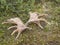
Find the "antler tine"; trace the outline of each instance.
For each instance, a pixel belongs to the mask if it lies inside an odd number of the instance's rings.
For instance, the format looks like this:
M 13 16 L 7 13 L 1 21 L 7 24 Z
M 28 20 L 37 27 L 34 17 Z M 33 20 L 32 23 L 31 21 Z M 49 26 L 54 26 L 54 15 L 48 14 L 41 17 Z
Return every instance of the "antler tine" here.
M 12 28 L 16 27 L 18 26 L 12 26 L 8 28 L 8 30 Z

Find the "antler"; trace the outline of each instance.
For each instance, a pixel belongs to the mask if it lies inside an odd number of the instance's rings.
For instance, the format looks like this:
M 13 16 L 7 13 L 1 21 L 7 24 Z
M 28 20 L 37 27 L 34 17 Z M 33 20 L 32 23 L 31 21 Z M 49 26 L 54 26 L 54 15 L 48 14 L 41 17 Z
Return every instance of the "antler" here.
M 36 23 L 39 27 L 43 29 L 43 28 L 39 22 L 42 21 L 46 22 L 46 23 L 50 24 L 46 19 L 42 18 L 39 19 L 38 17 L 41 16 L 39 17 L 44 16 L 48 15 L 47 14 L 43 15 L 45 14 L 40 15 L 42 14 L 38 15 L 37 12 L 32 12 L 34 13 L 30 12 L 29 11 L 30 18 L 27 22 L 26 25 L 28 25 L 28 23 L 32 22 Z
M 28 23 L 32 22 L 37 24 L 39 27 L 43 29 L 43 28 L 40 23 L 40 21 L 43 21 L 47 23 L 48 24 L 50 24 L 47 20 L 43 18 L 38 18 L 39 16 L 37 13 L 38 12 L 32 12 L 34 13 L 30 12 L 29 11 L 30 18 L 25 25 L 24 23 L 23 23 L 20 18 L 16 17 L 18 18 L 11 18 L 7 20 L 7 21 L 2 23 L 2 24 L 7 23 L 11 23 L 16 24 L 16 26 L 12 26 L 7 29 L 10 29 L 15 27 L 18 28 L 14 30 L 11 34 L 12 36 L 15 32 L 19 32 L 18 33 L 16 37 L 16 40 L 18 38 L 22 31 L 25 31 L 23 30 L 27 29 L 31 30 L 33 28 L 27 27 Z M 40 17 L 42 16 L 46 16 L 43 14 L 42 15 L 40 14 Z
M 15 27 L 18 28 L 14 30 L 11 34 L 12 36 L 15 32 L 19 32 L 18 33 L 16 37 L 16 40 L 18 38 L 22 31 L 26 29 L 26 28 L 31 30 L 33 28 L 30 28 L 23 24 L 24 23 L 20 20 L 22 19 L 16 18 L 12 18 L 7 21 L 9 23 L 14 23 L 18 25 L 14 26 L 12 26 L 7 29 L 10 29 Z M 3 21 L 3 23 L 4 23 L 4 22 Z

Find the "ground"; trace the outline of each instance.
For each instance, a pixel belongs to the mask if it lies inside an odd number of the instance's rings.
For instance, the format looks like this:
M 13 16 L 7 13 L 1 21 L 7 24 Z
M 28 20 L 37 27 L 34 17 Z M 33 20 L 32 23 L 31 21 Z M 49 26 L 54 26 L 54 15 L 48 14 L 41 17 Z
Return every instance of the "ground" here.
M 18 39 L 17 40 L 15 40 L 16 35 L 17 33 L 12 36 L 10 35 L 12 33 L 13 29 L 12 30 L 7 30 L 8 27 L 10 27 L 12 24 L 4 24 L 4 25 L 2 25 L 2 22 L 9 18 L 8 18 L 17 17 L 21 18 L 21 20 L 25 23 L 27 22 L 27 20 L 29 19 L 28 11 L 25 12 L 25 11 L 22 11 L 19 13 L 19 9 L 17 9 L 18 10 L 18 15 L 17 12 L 16 13 L 11 11 L 12 10 L 12 7 L 8 7 L 11 8 L 10 10 L 7 11 L 5 13 L 3 6 L 2 9 L 3 11 L 0 11 L 0 14 L 2 14 L 0 15 L 0 45 L 60 45 L 60 6 L 58 6 L 58 3 L 56 7 L 56 5 L 53 0 L 53 3 L 50 2 L 48 2 L 49 3 L 48 5 L 52 5 L 54 7 L 50 8 L 50 10 L 48 11 L 48 13 L 49 14 L 48 17 L 46 17 L 46 20 L 48 20 L 51 23 L 51 25 L 49 25 L 44 22 L 41 22 L 42 26 L 44 27 L 44 29 L 39 28 L 38 25 L 36 25 L 37 24 L 31 23 L 28 26 L 33 28 L 33 30 L 28 30 L 27 28 L 26 30 L 22 32 Z M 43 13 L 41 10 L 42 10 L 40 7 L 38 8 L 36 7 L 35 11 L 39 12 L 39 13 Z M 9 6 L 11 6 L 10 4 Z M 0 10 L 1 10 L 1 7 Z M 27 9 L 27 10 L 29 10 Z M 7 7 L 6 7 L 7 8 Z M 7 9 L 6 9 L 7 10 Z M 14 10 L 15 11 L 15 10 Z M 22 13 L 21 13 L 22 12 Z M 27 12 L 27 13 L 26 13 Z

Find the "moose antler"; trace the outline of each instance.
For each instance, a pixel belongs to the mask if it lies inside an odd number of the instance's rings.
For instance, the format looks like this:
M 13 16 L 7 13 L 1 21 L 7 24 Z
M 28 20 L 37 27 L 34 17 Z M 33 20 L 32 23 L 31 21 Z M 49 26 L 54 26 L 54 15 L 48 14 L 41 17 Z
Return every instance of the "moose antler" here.
M 18 24 L 16 26 L 12 26 L 7 29 L 10 29 L 16 27 L 18 28 L 14 30 L 11 34 L 12 35 L 16 32 L 18 32 L 18 36 L 17 34 L 16 39 L 18 38 L 22 31 L 24 31 L 26 28 L 30 30 L 33 28 L 30 28 L 25 25 L 24 24 L 21 20 L 21 18 L 20 20 L 17 16 L 17 18 L 12 18 L 7 20 L 7 22 L 3 22 L 2 24 L 7 23 L 11 23 Z
M 43 28 L 40 23 L 40 21 L 43 21 L 49 24 L 51 24 L 45 19 L 41 17 L 46 16 L 48 15 L 46 14 L 40 14 L 39 16 L 37 12 L 32 12 L 34 13 L 30 12 L 29 11 L 30 18 L 27 22 L 26 25 L 28 25 L 28 23 L 32 22 L 36 23 L 39 27 L 43 29 Z M 38 18 L 40 15 L 41 18 L 40 19 Z

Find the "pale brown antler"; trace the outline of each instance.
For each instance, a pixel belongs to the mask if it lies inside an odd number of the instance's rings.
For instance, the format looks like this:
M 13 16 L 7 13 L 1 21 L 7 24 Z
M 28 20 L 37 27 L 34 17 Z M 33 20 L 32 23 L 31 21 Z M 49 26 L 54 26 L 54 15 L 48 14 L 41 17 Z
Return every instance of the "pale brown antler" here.
M 43 15 L 45 14 L 42 14 L 38 15 L 37 12 L 32 12 L 34 13 L 30 12 L 29 11 L 30 18 L 27 22 L 26 25 L 28 25 L 28 23 L 32 22 L 36 23 L 39 27 L 43 29 L 43 28 L 39 22 L 42 21 L 46 22 L 46 23 L 50 24 L 46 19 L 42 18 L 37 18 L 40 16 L 46 16 L 48 14 Z
M 9 18 L 7 22 L 3 22 L 3 24 L 6 23 L 11 23 L 18 24 L 16 26 L 12 26 L 7 29 L 10 29 L 15 27 L 18 28 L 14 30 L 11 34 L 12 35 L 16 32 L 18 32 L 18 36 L 17 34 L 16 39 L 17 39 L 22 31 L 26 29 L 26 28 L 31 30 L 33 28 L 30 28 L 23 24 L 24 23 L 20 20 L 22 19 L 16 18 L 11 18 L 10 20 Z

